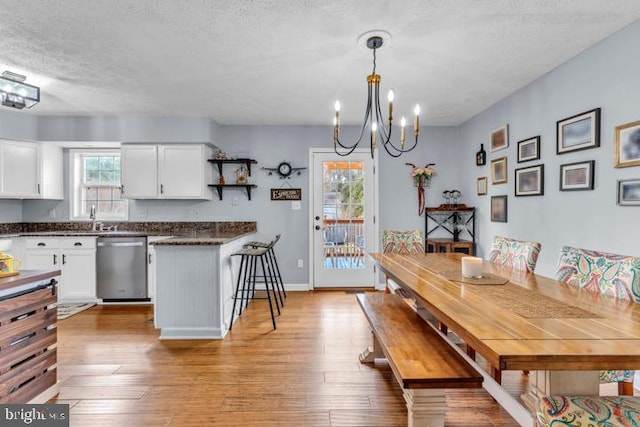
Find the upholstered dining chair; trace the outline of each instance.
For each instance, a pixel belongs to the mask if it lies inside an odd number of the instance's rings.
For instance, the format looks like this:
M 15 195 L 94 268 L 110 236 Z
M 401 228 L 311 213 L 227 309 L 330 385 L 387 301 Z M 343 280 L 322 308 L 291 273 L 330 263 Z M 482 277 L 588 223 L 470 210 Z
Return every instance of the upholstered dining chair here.
M 576 287 L 627 301 L 640 302 L 640 257 L 628 256 L 564 246 L 561 250 L 558 265 L 556 276 L 558 280 Z M 617 382 L 619 395 L 633 395 L 633 381 L 635 372 L 630 370 L 612 370 L 600 372 L 600 383 Z
M 493 263 L 512 268 L 512 269 L 532 273 L 535 269 L 539 253 L 541 248 L 541 244 L 536 242 L 531 242 L 518 240 L 500 236 L 495 236 L 491 248 L 489 255 L 489 261 Z
M 413 254 L 425 253 L 424 241 L 421 233 L 419 230 L 407 231 L 383 230 L 382 235 L 382 245 L 384 253 Z M 387 283 L 386 292 L 389 292 L 390 287 L 388 277 L 384 277 Z M 395 288 L 396 286 L 391 286 Z

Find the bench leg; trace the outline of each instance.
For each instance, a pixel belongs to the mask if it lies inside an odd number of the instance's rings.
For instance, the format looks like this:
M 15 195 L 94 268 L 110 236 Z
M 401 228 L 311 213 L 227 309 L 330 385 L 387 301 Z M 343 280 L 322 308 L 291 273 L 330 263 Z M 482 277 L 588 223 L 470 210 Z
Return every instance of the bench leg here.
M 359 359 L 361 363 L 374 363 L 374 358 L 386 358 L 382 350 L 376 337 L 372 333 L 373 341 L 373 346 L 368 348 L 360 354 Z
M 404 396 L 408 412 L 408 427 L 443 427 L 446 408 L 446 401 L 444 391 L 436 389 L 404 389 Z

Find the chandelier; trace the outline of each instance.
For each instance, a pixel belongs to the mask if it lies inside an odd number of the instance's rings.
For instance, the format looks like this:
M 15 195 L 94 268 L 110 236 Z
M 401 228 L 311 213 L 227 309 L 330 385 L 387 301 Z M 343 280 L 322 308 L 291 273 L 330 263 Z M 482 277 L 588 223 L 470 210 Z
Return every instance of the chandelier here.
M 30 108 L 40 101 L 40 88 L 24 83 L 27 77 L 8 71 L 4 71 L 0 77 L 0 93 L 2 105 L 19 109 Z
M 384 40 L 380 34 L 389 34 L 385 32 L 374 31 L 365 33 L 361 37 L 367 37 L 366 46 L 373 51 L 373 69 L 371 74 L 367 76 L 368 96 L 364 120 L 358 139 L 352 144 L 343 143 L 339 138 L 341 105 L 339 99 L 335 103 L 334 132 L 334 151 L 341 156 L 352 154 L 367 133 L 369 137 L 371 155 L 373 159 L 375 150 L 380 143 L 391 157 L 398 157 L 404 153 L 413 150 L 417 145 L 419 133 L 419 120 L 420 106 L 416 105 L 414 109 L 414 141 L 407 146 L 405 142 L 405 132 L 406 120 L 403 116 L 400 121 L 400 130 L 399 145 L 392 143 L 392 131 L 394 127 L 393 114 L 393 104 L 395 95 L 392 89 L 388 93 L 388 117 L 385 124 L 380 101 L 380 86 L 381 76 L 376 73 L 376 50 L 382 47 Z

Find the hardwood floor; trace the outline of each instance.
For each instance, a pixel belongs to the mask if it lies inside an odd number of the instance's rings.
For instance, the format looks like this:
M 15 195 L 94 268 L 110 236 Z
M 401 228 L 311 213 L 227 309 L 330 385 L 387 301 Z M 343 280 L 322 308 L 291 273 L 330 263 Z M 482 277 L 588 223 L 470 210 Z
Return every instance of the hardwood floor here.
M 354 295 L 336 291 L 314 292 L 290 292 L 281 316 L 277 318 L 277 330 L 272 330 L 269 311 L 264 300 L 254 300 L 224 340 L 159 341 L 152 320 L 152 308 L 148 306 L 97 306 L 58 323 L 59 369 L 60 393 L 55 403 L 70 403 L 71 426 L 297 426 L 385 426 L 407 426 L 406 409 L 401 390 L 385 363 L 372 367 L 358 363 L 358 355 L 371 341 L 369 329 Z M 490 426 L 514 426 L 518 424 L 483 390 L 447 390 L 447 426 L 473 427 Z M 517 391 L 523 388 L 522 374 L 514 372 L 513 376 L 505 375 L 506 386 Z

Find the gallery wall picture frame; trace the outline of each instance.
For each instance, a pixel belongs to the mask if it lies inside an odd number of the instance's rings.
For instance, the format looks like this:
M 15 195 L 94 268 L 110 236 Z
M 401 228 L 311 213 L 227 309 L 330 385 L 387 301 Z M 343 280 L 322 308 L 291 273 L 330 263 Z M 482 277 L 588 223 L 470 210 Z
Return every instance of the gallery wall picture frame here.
M 508 179 L 507 170 L 507 156 L 491 160 L 491 172 L 492 184 L 500 184 L 507 183 Z
M 497 196 L 491 196 L 491 222 L 507 222 L 507 195 L 501 195 Z
M 479 196 L 483 195 L 487 195 L 487 189 L 488 185 L 487 182 L 487 178 L 488 177 L 484 176 L 482 177 L 478 177 L 477 180 L 477 195 Z
M 640 166 L 640 121 L 633 122 L 621 125 L 615 127 L 614 150 L 615 167 L 617 168 L 635 166 Z
M 534 137 L 519 141 L 517 144 L 518 153 L 517 160 L 518 163 L 521 163 L 540 159 L 540 135 Z
M 544 164 L 516 169 L 515 172 L 515 196 L 538 196 L 544 194 Z
M 560 191 L 569 191 L 594 190 L 595 159 L 589 161 L 584 161 L 560 165 Z
M 640 177 L 639 179 L 617 180 L 617 204 L 621 206 L 640 206 Z
M 490 135 L 490 151 L 492 152 L 504 149 L 508 147 L 508 124 L 506 124 L 492 131 Z
M 601 108 L 596 108 L 591 110 L 557 121 L 557 154 L 564 154 L 570 152 L 598 147 L 600 146 L 600 118 Z

